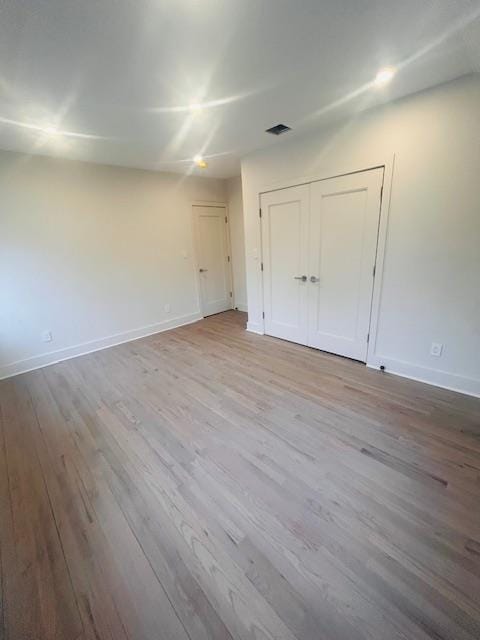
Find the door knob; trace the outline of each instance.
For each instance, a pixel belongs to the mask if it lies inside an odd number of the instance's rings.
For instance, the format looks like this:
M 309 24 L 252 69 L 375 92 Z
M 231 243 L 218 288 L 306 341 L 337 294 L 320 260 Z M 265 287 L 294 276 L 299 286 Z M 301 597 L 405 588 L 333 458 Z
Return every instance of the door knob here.
M 319 282 L 320 279 L 314 276 L 311 276 L 310 278 L 310 282 L 313 283 Z
M 305 275 L 301 275 L 303 276 L 294 276 L 294 279 L 301 280 L 302 282 L 306 282 L 307 280 L 307 276 Z
M 207 269 L 200 268 L 199 271 L 201 273 L 207 272 L 209 270 Z

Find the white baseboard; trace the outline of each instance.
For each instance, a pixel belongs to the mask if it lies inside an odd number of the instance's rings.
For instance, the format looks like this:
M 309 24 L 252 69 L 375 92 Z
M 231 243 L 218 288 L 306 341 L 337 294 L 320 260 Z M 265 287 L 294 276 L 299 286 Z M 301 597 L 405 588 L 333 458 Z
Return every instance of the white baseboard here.
M 264 329 L 262 325 L 258 323 L 247 321 L 247 331 L 257 334 L 262 335 L 264 335 Z
M 420 382 L 457 392 L 476 397 L 480 397 L 480 380 L 451 373 L 444 371 L 433 369 L 410 363 L 379 356 L 376 356 L 372 362 L 366 363 L 369 368 L 379 369 L 384 364 L 386 372 L 391 373 Z
M 246 304 L 238 303 L 235 306 L 237 310 L 244 312 L 248 312 L 248 308 Z
M 116 334 L 77 345 L 20 360 L 4 365 L 0 365 L 0 380 L 24 373 L 76 357 L 135 340 L 178 327 L 196 322 L 203 318 L 200 312 L 196 312 L 129 331 Z M 480 380 L 450 373 L 384 357 L 375 356 L 373 360 L 366 365 L 370 368 L 379 369 L 383 364 L 387 372 L 434 386 L 480 398 Z M 260 335 L 264 335 L 264 330 L 261 324 L 247 321 L 247 331 Z M 238 305 L 239 310 L 245 310 Z
M 69 359 L 135 340 L 195 322 L 204 318 L 199 311 L 194 313 L 182 316 L 142 327 L 80 344 L 17 361 L 4 365 L 0 365 L 0 380 L 57 363 Z

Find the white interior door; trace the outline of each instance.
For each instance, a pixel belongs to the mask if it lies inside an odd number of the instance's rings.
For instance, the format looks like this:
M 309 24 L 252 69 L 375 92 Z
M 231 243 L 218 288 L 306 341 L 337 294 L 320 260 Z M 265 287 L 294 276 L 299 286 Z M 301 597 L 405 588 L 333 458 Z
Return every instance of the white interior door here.
M 304 185 L 268 193 L 261 195 L 263 262 L 265 332 L 270 335 L 303 344 L 307 343 L 307 268 L 309 187 Z
M 308 345 L 317 348 L 366 362 L 379 219 L 383 169 L 376 169 L 312 183 L 309 231 L 309 248 Z
M 207 316 L 224 311 L 232 308 L 231 272 L 229 260 L 226 210 L 223 206 L 194 206 L 195 227 L 197 251 L 197 259 L 199 274 L 202 315 Z

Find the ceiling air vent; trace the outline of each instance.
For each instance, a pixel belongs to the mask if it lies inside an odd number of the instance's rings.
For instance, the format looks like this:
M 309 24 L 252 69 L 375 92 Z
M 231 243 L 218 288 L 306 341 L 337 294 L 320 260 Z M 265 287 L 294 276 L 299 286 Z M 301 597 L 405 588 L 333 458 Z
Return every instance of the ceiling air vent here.
M 283 124 L 278 124 L 266 130 L 266 133 L 269 133 L 277 136 L 291 130 L 291 128 Z

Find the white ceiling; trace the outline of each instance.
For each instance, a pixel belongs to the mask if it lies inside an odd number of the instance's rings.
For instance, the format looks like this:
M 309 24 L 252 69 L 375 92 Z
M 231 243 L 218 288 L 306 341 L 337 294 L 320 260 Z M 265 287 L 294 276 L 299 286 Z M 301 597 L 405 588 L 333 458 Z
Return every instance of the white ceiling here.
M 192 171 L 191 157 L 202 152 L 210 165 L 201 175 L 225 177 L 239 174 L 239 158 L 250 151 L 278 141 L 263 130 L 282 121 L 298 132 L 371 106 L 380 101 L 393 99 L 480 69 L 480 0 L 24 0 L 0 1 L 0 148 L 55 155 L 106 163 L 184 172 Z M 368 85 L 380 67 L 391 64 L 400 68 L 389 88 L 379 91 Z M 193 103 L 207 103 L 202 110 L 192 113 L 187 107 Z M 61 135 L 47 129 L 51 128 L 70 133 Z

